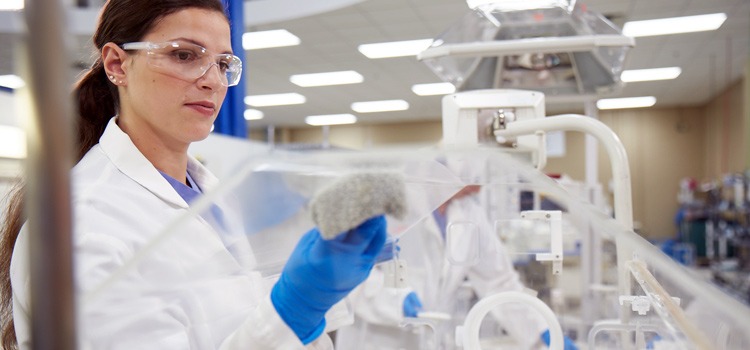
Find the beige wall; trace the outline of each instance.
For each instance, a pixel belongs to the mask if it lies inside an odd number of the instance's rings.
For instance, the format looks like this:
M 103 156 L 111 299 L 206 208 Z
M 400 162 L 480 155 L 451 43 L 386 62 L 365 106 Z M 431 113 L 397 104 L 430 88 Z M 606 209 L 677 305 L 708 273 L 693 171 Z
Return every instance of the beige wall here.
M 663 238 L 673 236 L 676 230 L 672 221 L 678 207 L 676 200 L 680 180 L 685 177 L 693 177 L 700 181 L 716 179 L 728 171 L 742 171 L 747 167 L 746 134 L 750 135 L 746 105 L 749 98 L 745 82 L 739 82 L 706 106 L 689 108 L 636 109 L 600 112 L 599 119 L 610 127 L 619 137 L 627 151 L 631 173 L 634 217 L 644 236 L 651 238 Z M 361 149 L 400 145 L 429 145 L 439 142 L 442 132 L 440 120 L 392 124 L 331 126 L 328 139 L 332 146 Z M 566 136 L 566 157 L 549 159 L 545 172 L 550 173 L 563 173 L 581 181 L 585 180 L 585 138 L 582 133 L 568 132 Z M 323 139 L 322 128 L 295 128 L 276 130 L 276 142 L 321 143 Z M 600 145 L 598 152 L 599 156 L 599 180 L 607 190 L 611 177 L 611 166 L 604 150 Z M 264 132 L 254 135 L 259 139 L 265 139 Z
M 748 167 L 747 158 L 747 144 L 745 134 L 746 127 L 744 107 L 745 87 L 744 81 L 739 81 L 721 94 L 705 107 L 706 131 L 706 154 L 710 155 L 704 159 L 706 176 L 719 179 L 723 174 L 733 172 L 742 172 Z
M 747 167 L 746 162 L 742 98 L 744 82 L 739 82 L 706 106 L 693 108 L 637 109 L 600 112 L 599 119 L 613 130 L 621 140 L 628 154 L 631 177 L 634 218 L 645 237 L 663 238 L 675 235 L 673 218 L 678 206 L 676 199 L 680 179 L 690 176 L 700 181 L 718 179 L 728 171 L 741 171 Z M 585 137 L 579 133 L 567 132 L 566 137 L 566 157 L 550 159 L 545 170 L 550 173 L 565 173 L 582 182 L 585 178 Z M 607 187 L 611 179 L 610 162 L 604 150 L 600 145 L 598 152 L 599 156 L 599 180 Z M 729 150 L 724 153 L 728 170 L 724 171 L 719 168 L 723 149 Z
M 644 235 L 650 238 L 659 238 L 675 235 L 675 230 L 672 219 L 678 207 L 676 200 L 679 181 L 684 177 L 703 178 L 704 141 L 704 119 L 700 108 L 671 108 L 667 109 L 636 109 L 600 112 L 599 119 L 611 128 L 617 134 L 624 146 L 628 155 L 631 178 L 634 220 Z M 550 159 L 545 171 L 549 173 L 564 173 L 580 181 L 585 181 L 585 138 L 582 133 L 568 132 L 566 136 L 566 157 Z M 599 180 L 607 189 L 612 178 L 611 165 L 603 147 L 599 146 L 598 150 Z
M 330 126 L 329 133 L 329 142 L 331 146 L 354 149 L 367 149 L 380 147 L 406 145 L 421 146 L 432 145 L 440 141 L 442 133 L 442 124 L 436 120 L 434 121 L 401 123 L 395 124 L 374 124 L 370 125 L 364 124 Z M 323 142 L 323 131 L 321 127 L 308 127 L 287 130 L 290 142 L 298 143 L 319 144 Z

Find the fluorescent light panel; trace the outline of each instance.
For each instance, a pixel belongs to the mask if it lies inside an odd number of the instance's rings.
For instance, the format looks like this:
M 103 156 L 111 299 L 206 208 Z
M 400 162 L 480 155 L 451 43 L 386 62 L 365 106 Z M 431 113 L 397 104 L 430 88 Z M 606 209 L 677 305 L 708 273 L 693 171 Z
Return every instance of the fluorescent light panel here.
M 391 111 L 400 111 L 409 109 L 409 104 L 404 100 L 382 100 L 380 101 L 376 101 L 358 102 L 352 103 L 351 107 L 355 112 L 362 113 L 384 112 Z
M 305 122 L 310 125 L 318 126 L 327 125 L 332 125 L 351 124 L 356 123 L 357 119 L 354 115 L 350 114 L 335 114 L 331 115 L 317 115 L 309 116 L 305 118 Z
M 255 107 L 277 106 L 282 105 L 288 105 L 301 104 L 306 102 L 306 98 L 302 95 L 297 93 L 282 93 L 280 94 L 274 94 L 258 95 L 246 96 L 244 99 L 245 104 Z
M 342 71 L 321 73 L 290 75 L 290 81 L 295 84 L 302 87 L 307 87 L 322 86 L 351 84 L 360 83 L 364 80 L 362 75 L 355 71 L 350 70 L 348 71 Z
M 24 8 L 24 0 L 2 0 L 2 2 L 0 2 L 0 11 L 7 11 L 20 10 Z
M 652 96 L 646 96 L 644 97 L 616 98 L 608 99 L 601 99 L 597 101 L 597 108 L 601 110 L 610 109 L 615 109 L 638 108 L 649 107 L 653 106 L 656 102 L 656 98 Z
M 631 82 L 656 81 L 657 80 L 668 80 L 677 78 L 681 73 L 681 68 L 677 67 L 667 67 L 663 68 L 644 69 L 634 70 L 627 70 L 622 72 L 621 77 L 621 81 L 626 83 Z
M 414 40 L 391 42 L 364 44 L 358 46 L 358 50 L 367 57 L 372 59 L 392 57 L 415 56 L 429 47 L 432 43 L 434 39 L 420 39 L 418 40 Z
M 0 125 L 0 158 L 8 158 L 21 159 L 26 158 L 27 154 L 26 141 L 26 134 L 21 128 L 9 126 Z
M 413 85 L 411 89 L 416 95 L 422 96 L 441 95 L 450 94 L 455 92 L 455 87 L 453 84 L 446 82 L 442 83 L 418 84 Z
M 252 50 L 268 48 L 291 46 L 299 45 L 301 41 L 298 37 L 288 31 L 283 29 L 277 30 L 250 32 L 244 33 L 242 37 L 243 47 L 246 50 Z
M 626 22 L 623 28 L 623 34 L 632 37 L 641 37 L 696 32 L 714 30 L 718 29 L 723 24 L 727 17 L 725 13 L 710 14 L 681 17 L 677 17 L 660 19 Z
M 256 109 L 246 109 L 243 115 L 245 120 L 249 121 L 252 120 L 258 120 L 263 119 L 264 115 L 265 114 L 261 111 Z
M 17 89 L 25 86 L 25 82 L 19 77 L 15 75 L 0 75 L 0 86 L 6 87 L 12 89 Z

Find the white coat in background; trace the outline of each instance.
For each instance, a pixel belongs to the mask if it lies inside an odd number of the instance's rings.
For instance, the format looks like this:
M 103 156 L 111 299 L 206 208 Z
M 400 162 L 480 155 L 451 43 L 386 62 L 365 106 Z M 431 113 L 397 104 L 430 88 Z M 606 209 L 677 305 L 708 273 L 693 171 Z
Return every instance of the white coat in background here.
M 140 152 L 112 118 L 98 144 L 91 149 L 72 171 L 72 190 L 74 221 L 73 233 L 76 294 L 78 298 L 78 316 L 79 346 L 83 349 L 299 349 L 305 348 L 276 312 L 270 300 L 268 286 L 258 273 L 251 271 L 252 257 L 248 246 L 234 245 L 228 248 L 224 239 L 201 217 L 193 216 L 183 229 L 146 255 L 142 261 L 116 283 L 108 287 L 92 302 L 82 298 L 120 268 L 165 228 L 167 224 L 188 210 L 188 205 L 183 199 Z M 13 311 L 17 337 L 21 349 L 31 349 L 30 318 L 28 233 L 25 226 L 15 246 L 11 268 L 13 295 Z M 215 186 L 217 179 L 191 156 L 188 165 L 188 172 L 201 189 L 206 191 Z M 310 349 L 332 348 L 331 340 L 325 335 L 306 347 Z M 217 202 L 225 215 L 224 220 L 231 221 L 231 208 Z
M 453 315 L 453 321 L 437 323 L 436 343 L 428 341 L 433 332 L 427 331 L 427 338 L 411 329 L 397 326 L 403 319 L 402 307 L 404 297 L 410 290 L 387 288 L 382 285 L 382 273 L 375 273 L 351 295 L 356 320 L 354 325 L 340 329 L 337 333 L 335 345 L 337 349 L 379 350 L 400 349 L 455 349 L 455 327 L 460 324 L 475 301 L 474 296 L 481 298 L 503 291 L 521 291 L 525 289 L 507 253 L 496 235 L 484 208 L 478 203 L 477 196 L 468 196 L 452 200 L 445 212 L 449 222 L 471 222 L 477 225 L 481 243 L 473 239 L 458 240 L 451 249 L 455 252 L 467 252 L 476 247 L 481 250 L 480 261 L 473 266 L 461 266 L 451 263 L 446 255 L 446 242 L 436 221 L 430 214 L 416 227 L 405 233 L 400 240 L 400 259 L 406 261 L 408 268 L 408 283 L 421 299 L 424 311 L 444 312 Z M 509 304 L 495 310 L 491 313 L 514 341 L 514 349 L 531 349 L 541 344 L 540 334 L 548 328 L 545 321 L 534 311 L 519 304 Z

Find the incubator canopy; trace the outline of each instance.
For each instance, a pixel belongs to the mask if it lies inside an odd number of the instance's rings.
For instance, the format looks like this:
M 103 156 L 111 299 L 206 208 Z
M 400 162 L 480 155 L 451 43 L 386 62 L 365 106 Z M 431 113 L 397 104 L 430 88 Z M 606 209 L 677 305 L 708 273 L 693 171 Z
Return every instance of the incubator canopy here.
M 443 80 L 451 83 L 460 91 L 499 88 L 509 88 L 542 91 L 548 98 L 592 96 L 616 91 L 622 85 L 619 78 L 627 50 L 635 44 L 632 38 L 622 35 L 621 31 L 600 14 L 590 11 L 583 5 L 570 0 L 498 1 L 478 6 L 467 13 L 456 23 L 434 40 L 430 47 L 418 55 L 419 59 L 425 62 L 431 70 Z

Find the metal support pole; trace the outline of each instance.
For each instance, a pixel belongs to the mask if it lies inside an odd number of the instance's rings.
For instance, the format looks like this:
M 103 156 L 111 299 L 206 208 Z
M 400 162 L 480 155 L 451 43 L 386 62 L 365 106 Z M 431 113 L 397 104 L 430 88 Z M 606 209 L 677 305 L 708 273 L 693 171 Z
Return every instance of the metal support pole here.
M 25 13 L 28 32 L 25 42 L 27 68 L 26 81 L 29 87 L 31 118 L 27 126 L 28 143 L 27 176 L 27 206 L 29 237 L 32 343 L 34 349 L 76 349 L 75 335 L 74 296 L 71 247 L 72 218 L 71 214 L 69 173 L 72 165 L 72 107 L 68 69 L 70 60 L 67 47 L 65 9 L 60 0 L 26 0 Z
M 587 194 L 590 203 L 595 203 L 595 198 L 592 197 L 593 193 L 590 191 L 599 183 L 598 174 L 598 143 L 596 137 L 587 133 L 585 136 L 585 158 L 586 160 L 585 167 Z M 585 102 L 584 106 L 585 108 L 585 115 L 596 120 L 599 120 L 598 115 L 598 110 L 594 101 L 589 100 Z
M 266 127 L 267 139 L 267 143 L 270 149 L 274 149 L 275 147 L 275 127 L 274 125 L 270 125 Z
M 587 326 L 592 325 L 595 320 L 597 315 L 594 314 L 594 305 L 600 305 L 604 295 L 600 292 L 595 292 L 591 288 L 591 286 L 601 287 L 602 283 L 602 240 L 600 236 L 593 231 L 593 227 L 587 223 L 586 230 L 582 234 L 582 243 L 581 248 L 585 253 L 581 255 L 583 270 L 582 280 L 586 298 L 593 301 L 582 305 L 583 313 L 582 317 L 585 321 Z M 602 192 L 595 190 L 599 188 L 598 163 L 598 143 L 597 138 L 590 134 L 585 134 L 585 182 L 586 193 L 588 201 L 596 206 L 600 205 L 598 196 Z M 599 121 L 598 110 L 593 100 L 589 100 L 584 103 L 585 115 Z
M 322 149 L 326 149 L 330 148 L 330 139 L 329 141 L 330 135 L 330 126 L 328 125 L 323 125 L 321 129 L 322 131 Z

